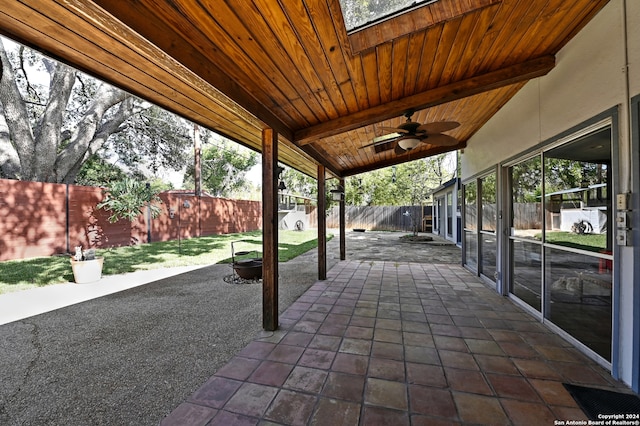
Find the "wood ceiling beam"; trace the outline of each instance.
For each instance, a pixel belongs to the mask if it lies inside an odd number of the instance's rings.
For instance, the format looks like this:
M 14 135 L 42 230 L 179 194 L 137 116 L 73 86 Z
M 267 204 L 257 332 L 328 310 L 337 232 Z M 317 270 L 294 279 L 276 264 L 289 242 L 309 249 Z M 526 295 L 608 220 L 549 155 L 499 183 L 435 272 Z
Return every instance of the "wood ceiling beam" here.
M 294 142 L 301 147 L 322 138 L 332 136 L 403 115 L 406 111 L 411 109 L 420 110 L 485 92 L 545 75 L 555 67 L 555 56 L 549 55 L 476 76 L 377 106 L 313 126 L 295 131 Z

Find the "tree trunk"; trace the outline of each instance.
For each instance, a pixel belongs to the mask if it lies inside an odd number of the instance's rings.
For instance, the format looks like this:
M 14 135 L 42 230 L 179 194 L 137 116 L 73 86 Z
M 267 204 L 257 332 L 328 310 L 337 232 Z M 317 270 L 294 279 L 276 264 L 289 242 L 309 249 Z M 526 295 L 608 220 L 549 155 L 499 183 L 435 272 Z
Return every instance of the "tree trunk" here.
M 3 73 L 0 82 L 0 102 L 8 131 L 0 134 L 2 138 L 0 145 L 3 148 L 13 147 L 11 151 L 15 152 L 15 156 L 11 154 L 6 154 L 9 158 L 17 156 L 19 160 L 20 168 L 19 172 L 14 175 L 18 178 L 28 180 L 33 177 L 33 171 L 35 152 L 35 145 L 26 107 L 15 81 L 16 77 L 11 64 L 8 59 L 3 43 L 0 40 L 0 59 L 2 62 Z
M 61 141 L 62 128 L 64 120 L 64 113 L 72 92 L 76 77 L 76 71 L 60 63 L 55 66 L 48 99 L 46 107 L 35 128 L 34 134 L 36 155 L 34 159 L 34 181 L 51 182 L 56 181 L 53 170 L 59 145 Z

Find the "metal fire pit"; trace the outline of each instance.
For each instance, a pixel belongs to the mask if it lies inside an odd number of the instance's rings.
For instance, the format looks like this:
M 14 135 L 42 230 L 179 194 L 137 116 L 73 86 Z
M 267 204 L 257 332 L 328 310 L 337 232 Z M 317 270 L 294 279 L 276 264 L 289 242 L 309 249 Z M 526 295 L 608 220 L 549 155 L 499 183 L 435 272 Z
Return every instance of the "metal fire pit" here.
M 248 259 L 246 260 L 241 260 L 234 262 L 233 267 L 236 274 L 241 278 L 248 280 L 262 279 L 262 259 Z

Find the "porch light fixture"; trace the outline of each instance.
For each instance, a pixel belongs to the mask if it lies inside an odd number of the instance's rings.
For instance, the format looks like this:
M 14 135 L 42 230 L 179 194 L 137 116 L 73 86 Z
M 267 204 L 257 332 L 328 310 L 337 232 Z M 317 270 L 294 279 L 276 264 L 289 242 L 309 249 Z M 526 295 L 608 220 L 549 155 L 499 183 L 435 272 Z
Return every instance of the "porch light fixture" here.
M 406 151 L 414 149 L 420 142 L 421 140 L 415 137 L 409 137 L 401 139 L 397 142 L 399 147 Z
M 344 199 L 344 190 L 339 187 L 338 188 L 330 190 L 331 196 L 332 201 L 340 202 L 341 201 Z
M 284 191 L 287 189 L 285 184 L 284 182 L 280 177 L 284 170 L 284 167 L 278 166 L 277 169 L 277 177 L 279 181 L 278 186 L 278 191 Z

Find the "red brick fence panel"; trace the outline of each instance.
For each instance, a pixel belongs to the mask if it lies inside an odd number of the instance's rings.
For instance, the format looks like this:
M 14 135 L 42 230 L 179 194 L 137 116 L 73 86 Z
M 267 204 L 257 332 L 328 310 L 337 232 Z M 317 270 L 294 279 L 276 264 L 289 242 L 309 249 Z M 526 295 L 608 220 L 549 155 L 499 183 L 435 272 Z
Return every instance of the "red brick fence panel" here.
M 40 256 L 66 251 L 66 186 L 33 182 L 27 182 L 11 180 L 0 180 L 0 246 L 0 260 L 16 259 Z
M 9 180 L 0 179 L 0 261 L 74 252 L 74 246 L 81 246 L 85 249 L 116 247 L 144 243 L 150 241 L 162 241 L 184 239 L 199 236 L 261 230 L 261 202 L 244 201 L 205 197 L 199 198 L 189 194 L 170 192 L 160 194 L 162 214 L 149 222 L 147 211 L 131 223 L 124 221 L 108 223 L 109 213 L 95 207 L 102 199 L 102 189 L 95 187 Z
M 235 232 L 234 226 L 232 222 L 232 216 L 234 212 L 234 202 L 228 199 L 218 198 L 203 197 L 201 206 L 202 224 L 202 235 L 226 234 Z
M 253 201 L 239 200 L 234 200 L 234 207 L 232 208 L 230 216 L 233 224 L 233 232 L 239 233 L 240 232 L 246 232 L 261 229 L 262 219 L 261 203 Z
M 125 220 L 120 220 L 114 223 L 108 222 L 109 212 L 95 207 L 103 199 L 102 188 L 69 185 L 69 250 L 73 252 L 76 245 L 85 248 L 105 248 L 139 244 L 147 241 L 145 217 L 141 216 L 131 223 Z
M 261 203 L 256 201 L 234 200 L 204 196 L 199 198 L 193 195 L 176 192 L 166 192 L 159 195 L 163 202 L 161 215 L 152 221 L 152 241 L 162 241 L 184 239 L 192 237 L 252 231 L 261 229 Z

